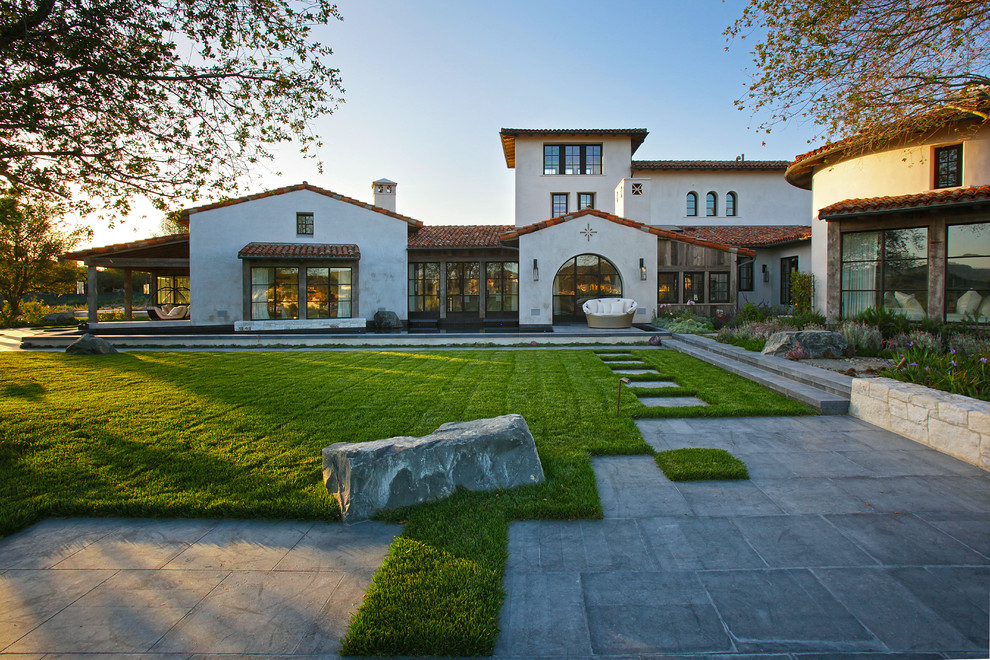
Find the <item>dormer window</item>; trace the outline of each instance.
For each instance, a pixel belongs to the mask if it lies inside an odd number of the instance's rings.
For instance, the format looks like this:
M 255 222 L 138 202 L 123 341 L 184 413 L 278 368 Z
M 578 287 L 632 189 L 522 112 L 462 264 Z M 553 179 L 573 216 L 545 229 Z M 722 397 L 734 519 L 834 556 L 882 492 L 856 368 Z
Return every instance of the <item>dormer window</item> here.
M 602 170 L 602 145 L 563 145 L 558 144 L 554 145 L 544 145 L 544 175 L 581 175 L 600 175 Z
M 962 144 L 934 148 L 934 188 L 942 188 L 957 187 L 962 185 Z
M 297 215 L 297 235 L 314 235 L 314 214 L 311 212 L 299 212 Z

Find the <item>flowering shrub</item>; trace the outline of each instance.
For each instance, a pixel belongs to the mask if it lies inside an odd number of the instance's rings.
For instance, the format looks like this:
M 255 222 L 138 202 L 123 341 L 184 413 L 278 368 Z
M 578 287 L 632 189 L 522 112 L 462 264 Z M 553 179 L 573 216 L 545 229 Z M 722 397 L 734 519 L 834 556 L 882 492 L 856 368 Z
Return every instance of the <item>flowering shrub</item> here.
M 890 349 L 895 350 L 899 347 L 914 347 L 926 351 L 930 351 L 939 352 L 943 350 L 943 342 L 940 336 L 919 330 L 912 330 L 911 332 L 899 334 L 886 344 Z
M 897 354 L 899 358 L 894 365 L 880 371 L 880 375 L 953 393 L 990 401 L 990 346 L 985 343 L 982 351 L 970 354 L 961 353 L 951 348 L 948 353 L 924 349 L 918 346 L 911 346 L 900 349 Z

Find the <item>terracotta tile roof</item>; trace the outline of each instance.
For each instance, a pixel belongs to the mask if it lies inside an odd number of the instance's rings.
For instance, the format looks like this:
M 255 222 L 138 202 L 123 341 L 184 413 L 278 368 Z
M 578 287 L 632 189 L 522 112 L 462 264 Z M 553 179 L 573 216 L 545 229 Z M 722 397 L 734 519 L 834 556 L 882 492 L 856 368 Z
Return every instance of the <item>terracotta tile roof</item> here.
M 624 218 L 595 209 L 585 209 L 578 212 L 557 217 L 522 227 L 516 228 L 501 235 L 503 241 L 516 239 L 520 236 L 561 224 L 565 222 L 587 216 L 593 216 L 607 220 L 620 225 L 638 229 L 665 239 L 688 243 L 725 251 L 736 251 L 743 256 L 755 256 L 755 252 L 751 249 L 698 238 L 675 231 L 661 229 L 642 223 Z
M 990 203 L 990 184 L 977 187 L 947 189 L 907 195 L 844 200 L 820 209 L 819 217 L 823 219 L 845 215 L 852 215 L 886 211 L 893 211 L 927 207 L 947 206 L 985 201 Z
M 346 259 L 351 260 L 360 258 L 360 251 L 358 246 L 354 244 L 282 243 L 249 243 L 239 251 L 238 257 L 243 259 L 248 258 L 282 258 L 330 260 L 339 259 Z
M 563 136 L 630 135 L 632 142 L 631 154 L 635 153 L 645 140 L 649 132 L 648 129 L 642 128 L 620 129 L 525 129 L 503 128 L 499 131 L 507 167 L 515 168 L 515 137 L 522 135 L 544 135 L 552 137 Z
M 207 211 L 278 195 L 305 190 L 326 196 L 401 220 L 407 223 L 413 228 L 418 228 L 423 226 L 422 222 L 413 218 L 399 214 L 347 196 L 303 182 L 303 183 L 284 187 L 263 192 L 222 201 L 188 209 L 183 210 L 177 220 L 182 224 L 188 227 L 190 214 Z
M 115 253 L 169 245 L 180 245 L 185 242 L 188 247 L 189 236 L 187 233 L 157 237 L 129 242 L 89 248 L 75 251 L 64 254 L 62 258 L 69 260 L 81 260 L 93 256 Z
M 733 160 L 729 161 L 721 160 L 633 160 L 631 164 L 632 170 L 736 170 L 785 171 L 789 163 L 783 160 Z
M 501 247 L 500 235 L 513 229 L 513 225 L 450 225 L 448 226 L 424 226 L 408 237 L 408 248 L 413 249 L 473 248 Z
M 758 248 L 806 240 L 811 240 L 811 226 L 756 226 L 748 225 L 746 226 L 688 226 L 682 227 L 682 232 L 686 235 L 705 240 L 743 247 Z

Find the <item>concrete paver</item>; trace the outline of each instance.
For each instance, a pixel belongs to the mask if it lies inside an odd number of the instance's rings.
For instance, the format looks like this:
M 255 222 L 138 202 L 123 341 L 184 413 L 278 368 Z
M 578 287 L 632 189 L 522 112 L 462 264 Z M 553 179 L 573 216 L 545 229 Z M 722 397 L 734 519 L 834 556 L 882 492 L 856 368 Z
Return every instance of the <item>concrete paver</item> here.
M 534 521 L 512 524 L 505 580 L 506 596 L 497 655 L 503 657 L 715 658 L 864 659 L 986 658 L 990 615 L 990 474 L 851 417 L 639 419 L 643 437 L 658 451 L 688 446 L 725 448 L 744 459 L 752 479 L 738 482 L 669 482 L 649 456 L 592 459 L 605 520 L 574 522 Z M 545 611 L 561 593 L 566 584 L 566 604 L 560 614 L 576 624 L 562 630 L 560 620 L 548 614 L 526 618 L 524 611 Z M 570 553 L 554 550 L 553 543 L 571 547 Z M 555 592 L 542 588 L 551 577 Z
M 708 403 L 694 396 L 678 397 L 646 397 L 640 396 L 638 398 L 641 403 L 648 407 L 681 407 L 708 406 Z
M 5 657 L 92 657 L 110 654 L 116 659 L 153 656 L 158 660 L 216 653 L 337 657 L 341 639 L 387 549 L 402 527 L 374 522 L 351 525 L 285 522 L 176 520 L 50 519 L 0 542 L 0 653 Z

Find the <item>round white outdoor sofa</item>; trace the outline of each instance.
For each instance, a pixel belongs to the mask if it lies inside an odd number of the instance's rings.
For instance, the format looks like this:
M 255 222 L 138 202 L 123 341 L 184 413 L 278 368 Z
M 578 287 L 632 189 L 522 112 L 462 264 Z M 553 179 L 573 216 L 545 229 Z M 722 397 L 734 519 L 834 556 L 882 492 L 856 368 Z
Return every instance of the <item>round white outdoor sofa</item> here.
M 582 307 L 587 319 L 588 327 L 593 328 L 603 328 L 608 329 L 627 328 L 631 327 L 638 304 L 635 300 L 622 298 L 602 298 L 587 300 Z

